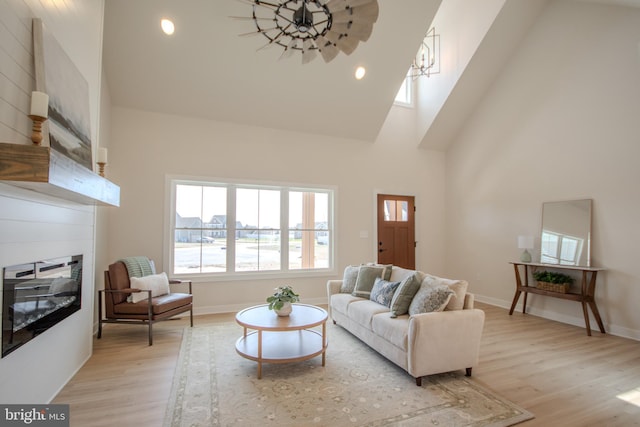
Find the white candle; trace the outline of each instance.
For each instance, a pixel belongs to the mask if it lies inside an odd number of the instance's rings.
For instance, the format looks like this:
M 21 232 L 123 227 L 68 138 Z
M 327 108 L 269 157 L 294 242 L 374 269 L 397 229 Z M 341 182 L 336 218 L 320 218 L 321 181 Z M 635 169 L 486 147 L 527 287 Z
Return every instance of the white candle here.
M 107 163 L 107 149 L 105 148 L 100 148 L 98 149 L 97 158 L 97 163 Z
M 43 92 L 33 91 L 31 98 L 31 106 L 30 115 L 48 118 L 48 108 L 49 96 Z

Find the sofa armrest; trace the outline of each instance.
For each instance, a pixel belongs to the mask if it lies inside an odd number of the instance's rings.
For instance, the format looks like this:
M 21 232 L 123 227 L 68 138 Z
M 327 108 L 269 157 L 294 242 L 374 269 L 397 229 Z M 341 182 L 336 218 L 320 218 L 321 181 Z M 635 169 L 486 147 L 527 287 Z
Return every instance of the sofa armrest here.
M 478 365 L 481 338 L 486 314 L 480 309 L 464 309 L 460 310 L 426 313 L 411 316 L 409 320 L 408 339 L 408 372 L 415 377 L 473 367 Z
M 327 282 L 327 286 L 328 308 L 328 314 L 330 318 L 331 316 L 331 296 L 340 292 L 341 287 L 343 282 L 343 280 L 339 280 L 335 279 L 336 280 L 328 280 Z
M 327 283 L 327 294 L 330 299 L 331 295 L 339 293 L 343 282 L 343 280 L 328 280 Z
M 474 307 L 475 298 L 474 294 L 467 292 L 465 295 L 463 309 L 473 309 Z

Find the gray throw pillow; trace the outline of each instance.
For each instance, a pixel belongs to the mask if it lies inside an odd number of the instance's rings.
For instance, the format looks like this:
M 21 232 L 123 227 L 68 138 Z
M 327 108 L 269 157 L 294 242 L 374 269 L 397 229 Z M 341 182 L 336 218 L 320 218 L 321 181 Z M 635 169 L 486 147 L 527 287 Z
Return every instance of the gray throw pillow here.
M 445 285 L 435 286 L 436 287 L 426 286 L 421 286 L 411 302 L 408 311 L 410 315 L 414 315 L 422 313 L 435 312 L 443 311 L 453 295 L 455 293 Z
M 414 273 L 401 281 L 393 297 L 390 305 L 391 317 L 394 318 L 398 316 L 406 314 L 413 299 L 418 290 L 420 289 L 421 283 L 418 279 L 418 273 Z
M 390 278 L 392 271 L 393 265 L 391 264 L 384 264 L 370 263 L 365 264 L 368 266 L 380 267 L 384 267 L 385 269 L 383 274 L 382 279 L 386 280 L 390 280 Z
M 371 291 L 370 300 L 378 303 L 387 307 L 389 307 L 396 290 L 400 284 L 400 282 L 392 282 L 379 278 L 375 278 L 374 285 Z
M 352 293 L 355 288 L 357 277 L 359 269 L 359 266 L 349 265 L 344 270 L 343 280 L 340 291 L 342 293 Z
M 368 299 L 369 299 L 372 288 L 373 288 L 376 277 L 382 278 L 386 267 L 378 266 L 360 265 L 358 273 L 355 288 L 351 295 Z

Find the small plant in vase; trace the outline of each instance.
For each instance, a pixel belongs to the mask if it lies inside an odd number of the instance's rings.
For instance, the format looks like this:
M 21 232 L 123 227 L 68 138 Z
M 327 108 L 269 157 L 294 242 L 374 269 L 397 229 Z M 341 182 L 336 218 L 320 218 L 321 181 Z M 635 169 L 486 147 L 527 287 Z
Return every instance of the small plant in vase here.
M 294 292 L 291 286 L 282 286 L 274 289 L 276 290 L 273 295 L 267 298 L 268 308 L 275 311 L 280 316 L 288 316 L 292 310 L 291 304 L 299 301 L 299 295 Z

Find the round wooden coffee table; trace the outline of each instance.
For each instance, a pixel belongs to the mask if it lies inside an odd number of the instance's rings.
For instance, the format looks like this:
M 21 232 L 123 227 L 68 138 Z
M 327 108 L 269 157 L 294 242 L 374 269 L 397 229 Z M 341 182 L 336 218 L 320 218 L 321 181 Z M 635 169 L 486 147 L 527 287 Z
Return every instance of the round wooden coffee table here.
M 305 304 L 293 304 L 291 315 L 284 317 L 280 317 L 272 310 L 268 310 L 268 304 L 248 308 L 237 313 L 236 318 L 237 323 L 244 327 L 244 334 L 236 341 L 236 351 L 240 356 L 258 362 L 258 379 L 262 377 L 262 363 L 282 363 L 303 361 L 322 354 L 322 366 L 325 366 L 325 354 L 327 346 L 326 328 L 327 312 L 322 308 Z M 322 326 L 322 332 L 310 328 Z M 247 332 L 250 328 L 253 332 Z

